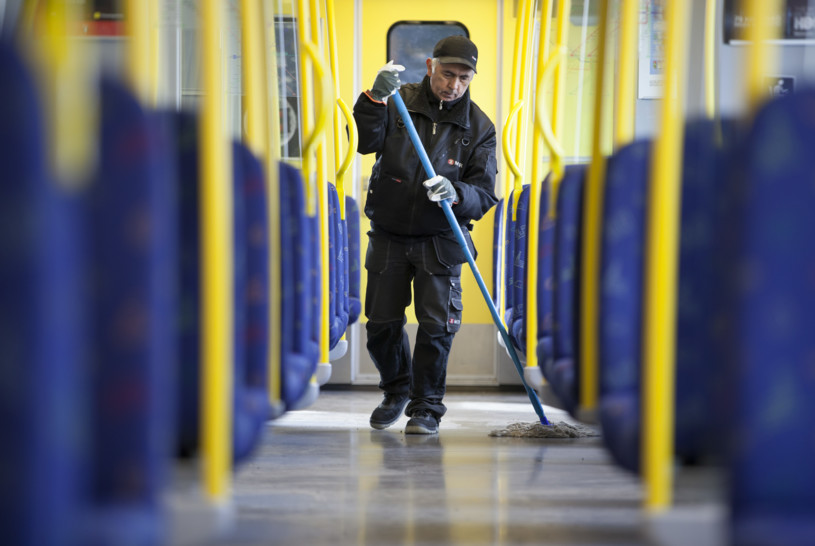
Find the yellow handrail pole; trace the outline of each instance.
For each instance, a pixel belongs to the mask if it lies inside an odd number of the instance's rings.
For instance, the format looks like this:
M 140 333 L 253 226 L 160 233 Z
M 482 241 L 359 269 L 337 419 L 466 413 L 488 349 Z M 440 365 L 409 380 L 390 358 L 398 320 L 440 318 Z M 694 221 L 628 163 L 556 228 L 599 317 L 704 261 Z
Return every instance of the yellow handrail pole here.
M 154 73 L 151 66 L 153 44 L 151 40 L 150 17 L 149 9 L 151 4 L 142 0 L 126 0 L 124 5 L 125 11 L 125 21 L 126 33 L 130 38 L 129 44 L 127 48 L 127 77 L 129 85 L 142 105 L 152 104 L 154 83 L 153 79 Z
M 201 429 L 202 470 L 205 491 L 213 503 L 224 504 L 230 496 L 232 460 L 233 382 L 232 364 L 233 356 L 233 299 L 232 196 L 230 178 L 232 157 L 223 117 L 223 59 L 220 44 L 221 40 L 222 4 L 219 0 L 202 0 L 200 41 L 203 96 L 201 112 L 200 153 L 201 189 L 200 207 L 202 298 L 201 351 L 202 357 L 201 408 L 202 415 Z
M 533 112 L 533 120 L 539 115 L 537 108 L 540 96 L 546 94 L 546 87 L 543 76 L 549 55 L 549 44 L 551 37 L 551 17 L 553 0 L 542 0 L 543 4 L 541 8 L 541 22 L 538 49 L 538 61 L 536 71 L 536 80 L 534 93 L 536 106 Z M 542 182 L 543 174 L 543 134 L 536 121 L 533 125 L 532 179 L 533 182 L 537 181 Z
M 337 104 L 344 117 L 349 134 L 349 142 L 345 157 L 337 172 L 337 176 L 338 190 L 343 187 L 343 197 L 344 195 L 344 176 L 351 164 L 355 156 L 358 142 L 358 135 L 356 126 L 350 109 L 342 99 L 338 97 Z M 345 219 L 345 212 L 344 201 L 341 201 L 341 205 L 342 219 Z
M 269 17 L 268 4 L 264 2 L 264 22 L 266 49 L 266 64 L 269 102 L 266 113 L 269 127 L 266 158 L 267 166 L 267 197 L 270 252 L 270 292 L 269 357 L 270 361 L 269 372 L 269 400 L 275 414 L 280 410 L 282 398 L 281 367 L 282 352 L 281 333 L 282 297 L 281 270 L 282 264 L 279 197 L 280 193 L 278 164 L 280 153 L 279 100 L 277 70 L 277 54 L 274 27 L 268 25 Z
M 149 102 L 152 106 L 158 104 L 160 85 L 160 60 L 162 56 L 162 40 L 160 32 L 160 26 L 161 18 L 160 9 L 163 0 L 149 0 L 149 4 L 148 8 L 149 12 L 148 27 L 150 35 L 150 69 L 151 75 L 150 84 L 151 84 Z
M 599 310 L 599 277 L 602 216 L 606 159 L 602 149 L 602 119 L 603 89 L 605 77 L 606 39 L 608 16 L 608 0 L 601 0 L 598 45 L 597 75 L 594 108 L 594 127 L 592 139 L 592 159 L 588 172 L 583 205 L 584 244 L 582 248 L 581 305 L 579 410 L 586 420 L 594 420 L 598 397 L 599 369 L 597 339 L 597 333 Z
M 650 176 L 645 253 L 643 321 L 643 423 L 642 446 L 643 475 L 646 488 L 645 507 L 650 513 L 660 512 L 668 508 L 672 501 L 673 478 L 672 469 L 674 436 L 675 360 L 675 340 L 679 228 L 681 204 L 681 178 L 684 129 L 683 103 L 687 56 L 687 34 L 688 4 L 683 0 L 672 0 L 666 3 L 665 66 L 660 132 L 655 141 Z
M 621 0 L 620 22 L 619 49 L 617 56 L 618 62 L 615 127 L 614 136 L 614 145 L 616 149 L 632 141 L 635 133 L 635 100 L 636 64 L 638 57 L 637 47 L 639 34 L 638 23 L 639 0 Z
M 241 0 L 242 49 L 243 65 L 244 94 L 246 103 L 246 128 L 245 141 L 252 152 L 257 156 L 263 158 L 268 151 L 267 137 L 268 125 L 264 52 L 263 41 L 263 33 L 265 25 L 263 20 L 260 0 Z
M 330 285 L 329 268 L 330 258 L 328 184 L 327 167 L 327 157 L 324 138 L 319 138 L 316 150 L 317 164 L 317 177 L 316 188 L 318 193 L 319 213 L 321 262 L 322 266 L 320 270 L 321 276 L 321 324 L 319 349 L 320 349 L 319 363 L 329 363 L 330 332 L 328 326 L 330 322 Z M 312 41 L 322 57 L 320 17 L 321 12 L 318 0 L 311 0 L 311 29 Z M 327 78 L 326 73 L 321 78 Z M 319 82 L 315 87 L 323 83 Z
M 244 95 L 246 103 L 246 128 L 244 139 L 250 150 L 261 159 L 266 177 L 267 205 L 271 200 L 272 188 L 277 186 L 269 183 L 268 179 L 277 169 L 269 160 L 269 118 L 267 98 L 267 65 L 265 57 L 265 17 L 260 0 L 242 0 L 241 5 L 242 46 Z M 270 253 L 269 266 L 268 326 L 269 348 L 267 355 L 268 393 L 271 406 L 275 408 L 281 403 L 279 346 L 276 352 L 273 348 L 278 343 L 277 332 L 280 328 L 279 311 L 276 312 L 273 291 L 277 276 L 274 270 L 276 263 L 271 254 L 273 246 L 279 245 L 279 238 L 276 234 L 278 223 L 272 221 L 271 211 L 269 211 L 267 221 L 267 234 Z
M 565 58 L 556 67 L 553 86 L 552 125 L 555 137 L 559 138 L 562 133 L 563 118 L 562 113 L 564 106 L 566 77 L 567 73 L 567 59 Z M 559 0 L 556 24 L 556 45 L 568 47 L 569 15 L 571 11 L 571 0 Z M 550 158 L 550 171 L 562 173 L 564 164 L 563 156 Z M 555 201 L 560 181 L 559 177 L 552 177 L 550 186 L 551 202 Z
M 329 57 L 329 62 L 336 100 L 333 111 L 334 147 L 335 184 L 337 189 L 340 205 L 340 218 L 345 220 L 345 209 L 344 205 L 345 195 L 345 188 L 341 176 L 340 167 L 343 162 L 341 125 L 344 114 L 341 107 L 338 60 L 336 52 L 336 38 L 334 0 L 326 0 L 325 2 Z M 345 170 L 341 170 L 344 176 Z
M 748 41 L 747 70 L 748 105 L 749 111 L 752 115 L 764 101 L 768 94 L 764 78 L 772 72 L 776 65 L 776 50 L 765 42 L 778 37 L 770 22 L 771 17 L 780 13 L 781 0 L 746 0 L 747 17 L 751 22 L 747 28 L 745 37 Z
M 522 177 L 523 175 L 513 156 L 510 146 L 511 131 L 517 121 L 518 117 L 523 105 L 523 101 L 517 101 L 512 107 L 506 119 L 502 133 L 502 149 L 504 153 L 506 161 L 514 177 Z
M 77 188 L 87 183 L 90 172 L 94 167 L 97 153 L 98 113 L 96 106 L 98 87 L 89 76 L 91 69 L 86 59 L 68 36 L 69 25 L 76 20 L 76 7 L 59 0 L 48 0 L 44 2 L 28 2 L 23 6 L 26 26 L 19 34 L 27 49 L 35 53 L 37 74 L 46 98 L 49 142 L 49 159 L 51 172 L 58 174 L 57 183 L 66 187 Z M 37 33 L 36 40 L 32 35 L 40 25 L 43 31 Z
M 312 176 L 312 162 L 311 153 L 306 151 L 311 147 L 306 146 L 307 140 L 306 135 L 315 139 L 321 134 L 317 131 L 312 131 L 312 114 L 310 100 L 312 96 L 312 82 L 308 70 L 308 63 L 309 55 L 306 44 L 310 41 L 308 28 L 306 23 L 308 19 L 309 5 L 307 0 L 297 0 L 297 28 L 300 46 L 299 57 L 300 101 L 300 126 L 304 144 L 301 152 L 302 158 L 301 168 L 306 192 L 306 207 L 308 216 L 315 216 L 317 212 L 316 188 Z
M 539 226 L 541 217 L 542 163 L 542 148 L 544 137 L 543 122 L 537 118 L 543 113 L 537 108 L 554 73 L 554 69 L 560 58 L 547 61 L 551 26 L 552 0 L 545 0 L 541 12 L 541 28 L 538 47 L 538 59 L 534 92 L 535 100 L 535 107 L 532 111 L 534 121 L 533 134 L 532 174 L 530 192 L 528 242 L 526 268 L 526 337 L 525 341 L 526 367 L 532 370 L 538 370 L 537 346 L 538 332 L 538 266 Z
M 520 55 L 521 59 L 519 66 L 519 81 L 516 100 L 522 101 L 521 112 L 515 125 L 516 135 L 514 150 L 516 166 L 518 165 L 521 176 L 515 177 L 514 193 L 516 197 L 513 204 L 513 220 L 516 220 L 520 194 L 523 188 L 524 177 L 527 155 L 527 141 L 528 111 L 523 108 L 530 93 L 529 85 L 530 59 L 530 35 L 533 31 L 534 23 L 533 8 L 534 0 L 522 0 L 522 34 Z
M 705 23 L 705 45 L 704 49 L 705 69 L 705 111 L 708 118 L 715 119 L 717 111 L 716 82 L 716 49 L 717 41 L 716 37 L 717 7 L 718 2 L 715 0 L 706 0 Z

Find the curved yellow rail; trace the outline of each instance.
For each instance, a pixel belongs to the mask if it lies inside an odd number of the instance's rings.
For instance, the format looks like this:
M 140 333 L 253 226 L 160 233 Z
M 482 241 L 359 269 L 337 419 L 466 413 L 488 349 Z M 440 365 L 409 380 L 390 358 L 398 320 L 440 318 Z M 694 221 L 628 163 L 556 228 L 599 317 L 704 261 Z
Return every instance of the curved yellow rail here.
M 329 111 L 331 107 L 330 101 L 331 95 L 324 65 L 320 58 L 317 50 L 317 46 L 309 42 L 302 42 L 301 46 L 311 60 L 314 68 L 316 79 L 320 81 L 319 94 L 317 102 L 319 106 L 315 117 L 314 128 L 304 139 L 303 149 L 302 154 L 304 158 L 307 154 L 311 154 L 316 148 L 326 128 Z
M 561 158 L 561 161 L 552 163 L 552 175 L 559 181 L 563 175 L 563 159 L 565 152 L 555 134 L 551 122 L 551 118 L 547 112 L 545 96 L 541 93 L 536 98 L 536 111 L 535 122 L 536 128 L 540 130 L 546 144 L 550 151 L 550 157 L 556 157 Z M 544 84 L 552 80 L 557 68 L 565 59 L 567 48 L 561 44 L 550 56 L 546 63 L 542 76 L 542 80 Z M 550 215 L 554 218 L 554 209 L 550 207 Z M 550 202 L 554 201 L 556 194 L 550 197 Z
M 714 0 L 706 0 L 705 25 L 705 42 L 704 53 L 705 75 L 705 110 L 708 118 L 712 119 L 715 118 L 717 112 L 716 81 L 716 52 L 717 38 L 716 34 L 717 10 L 718 1 Z
M 351 112 L 349 108 L 341 98 L 337 98 L 337 104 L 345 119 L 349 132 L 349 142 L 345 157 L 336 174 L 338 187 L 338 191 L 341 191 L 340 196 L 340 206 L 341 218 L 345 220 L 345 213 L 344 198 L 345 194 L 344 183 L 344 178 L 356 154 L 358 139 L 357 128 Z
M 515 161 L 510 147 L 511 131 L 523 105 L 523 101 L 517 101 L 512 107 L 506 119 L 502 133 L 502 149 L 504 153 L 506 161 L 511 171 L 515 177 L 522 177 L 523 174 Z

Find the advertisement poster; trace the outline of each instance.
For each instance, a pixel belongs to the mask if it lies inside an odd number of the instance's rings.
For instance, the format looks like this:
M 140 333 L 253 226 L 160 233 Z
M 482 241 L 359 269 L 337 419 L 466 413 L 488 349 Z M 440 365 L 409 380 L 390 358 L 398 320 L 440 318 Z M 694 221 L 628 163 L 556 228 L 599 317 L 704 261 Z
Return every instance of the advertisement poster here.
M 795 44 L 810 43 L 815 43 L 815 3 L 810 4 L 810 0 L 785 0 L 782 4 L 784 9 L 781 14 L 774 16 L 771 21 L 774 31 L 781 41 Z M 744 40 L 744 32 L 751 24 L 750 18 L 746 16 L 745 2 L 737 0 L 725 0 L 723 25 L 725 43 L 738 43 Z
M 664 0 L 641 0 L 640 5 L 639 30 L 638 92 L 638 99 L 659 99 L 662 94 L 664 63 L 664 35 L 665 31 L 664 18 Z

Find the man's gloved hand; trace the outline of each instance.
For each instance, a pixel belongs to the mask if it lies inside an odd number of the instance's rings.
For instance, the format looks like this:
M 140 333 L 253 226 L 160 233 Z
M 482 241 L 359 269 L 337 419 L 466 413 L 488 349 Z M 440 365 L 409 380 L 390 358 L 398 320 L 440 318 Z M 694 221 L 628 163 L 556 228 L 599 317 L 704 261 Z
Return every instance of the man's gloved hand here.
M 370 95 L 374 100 L 383 101 L 398 90 L 401 84 L 399 77 L 399 72 L 404 71 L 405 66 L 393 64 L 393 60 L 391 60 L 379 70 L 373 85 L 370 91 Z
M 423 185 L 428 189 L 427 193 L 428 197 L 431 201 L 437 202 L 448 199 L 452 199 L 454 203 L 458 202 L 458 196 L 452 183 L 446 178 L 440 175 L 436 175 L 436 176 L 423 182 Z

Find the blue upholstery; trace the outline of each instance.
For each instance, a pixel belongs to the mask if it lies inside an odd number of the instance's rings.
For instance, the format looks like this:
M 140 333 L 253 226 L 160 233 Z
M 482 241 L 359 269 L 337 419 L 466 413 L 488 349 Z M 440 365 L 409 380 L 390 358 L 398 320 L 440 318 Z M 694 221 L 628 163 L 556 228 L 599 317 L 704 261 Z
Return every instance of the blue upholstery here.
M 815 386 L 815 335 L 815 247 L 812 240 L 815 229 L 815 188 L 813 162 L 815 146 L 815 92 L 807 90 L 771 102 L 759 112 L 737 164 L 741 167 L 727 191 L 732 205 L 723 225 L 730 231 L 734 259 L 727 272 L 731 317 L 726 340 L 728 369 L 733 405 L 730 490 L 733 545 L 776 544 L 799 546 L 812 543 L 815 532 Z
M 603 212 L 600 275 L 600 313 L 598 329 L 600 380 L 600 394 L 599 409 L 604 441 L 619 464 L 629 470 L 638 470 L 639 463 L 641 328 L 643 262 L 646 194 L 648 182 L 650 155 L 650 142 L 639 141 L 625 146 L 608 159 Z
M 538 328 L 536 334 L 537 345 L 536 352 L 539 358 L 549 359 L 552 351 L 553 325 L 553 273 L 554 233 L 556 222 L 551 219 L 548 214 L 550 199 L 550 180 L 548 176 L 542 183 L 540 198 L 540 208 L 539 225 L 533 229 L 538 229 L 538 250 L 537 293 L 537 318 Z
M 509 324 L 514 303 L 514 272 L 513 262 L 514 258 L 515 236 L 514 238 L 515 228 L 512 212 L 513 206 L 515 199 L 515 192 L 512 192 L 507 199 L 505 226 L 503 237 L 504 252 L 503 259 L 504 283 L 503 289 L 504 301 L 504 323 Z
M 577 409 L 579 392 L 579 363 L 578 352 L 580 273 L 582 245 L 583 188 L 587 167 L 583 165 L 572 165 L 567 167 L 560 185 L 557 200 L 557 221 L 554 227 L 553 285 L 552 310 L 553 314 L 552 339 L 549 350 L 540 342 L 538 349 L 539 367 L 566 410 L 574 415 Z
M 243 145 L 233 143 L 233 295 L 233 360 L 234 372 L 233 397 L 233 460 L 236 465 L 243 462 L 257 444 L 270 411 L 268 400 L 268 255 L 269 249 L 264 175 L 261 164 Z M 176 154 L 178 159 L 179 201 L 180 250 L 178 335 L 179 349 L 178 423 L 177 444 L 181 454 L 193 454 L 199 447 L 200 411 L 200 376 L 201 364 L 200 341 L 201 291 L 200 264 L 200 199 L 198 121 L 193 115 L 178 114 L 176 126 Z
M 498 307 L 500 290 L 499 288 L 500 274 L 501 269 L 500 265 L 500 253 L 503 240 L 503 235 L 501 232 L 501 224 L 503 216 L 503 199 L 500 199 L 495 207 L 493 230 L 493 274 L 492 291 L 493 303 Z
M 266 184 L 262 165 L 246 146 L 235 143 L 233 147 L 234 181 L 234 209 L 235 289 L 234 310 L 235 332 L 234 429 L 234 449 L 233 456 L 236 463 L 243 461 L 258 444 L 271 410 L 268 397 L 269 305 L 269 272 L 268 219 L 266 207 Z
M 350 196 L 346 196 L 345 200 L 348 241 L 347 263 L 348 269 L 349 324 L 356 323 L 361 312 L 360 274 L 361 270 L 360 235 L 360 215 L 358 206 L 355 200 Z
M 344 334 L 348 324 L 348 311 L 346 285 L 347 270 L 345 264 L 345 254 L 347 243 L 347 236 L 345 222 L 340 217 L 338 194 L 335 185 L 328 183 L 329 225 L 329 285 L 330 289 L 329 298 L 329 319 L 330 323 L 329 332 L 329 347 L 334 348 Z
M 83 544 L 76 526 L 81 519 L 83 475 L 81 459 L 87 449 L 84 425 L 87 419 L 82 402 L 87 399 L 86 376 L 80 363 L 85 360 L 86 317 L 82 313 L 84 296 L 80 292 L 83 259 L 78 204 L 55 184 L 48 172 L 43 115 L 33 77 L 14 48 L 0 40 L 0 202 L 0 378 L 0 445 L 0 534 L 4 543 L 28 545 Z
M 682 181 L 676 336 L 675 450 L 679 457 L 693 459 L 713 455 L 719 430 L 714 393 L 722 375 L 713 335 L 717 327 L 716 260 L 716 242 L 721 223 L 716 204 L 718 197 L 723 193 L 728 150 L 734 137 L 732 124 L 723 124 L 723 146 L 716 143 L 717 133 L 713 121 L 702 120 L 687 124 L 685 132 Z M 640 407 L 643 286 L 642 282 L 646 186 L 648 155 L 647 144 L 639 143 L 609 163 L 603 258 L 600 332 L 601 376 L 601 415 L 606 441 L 616 459 L 632 472 L 639 469 L 641 414 Z
M 305 193 L 302 179 L 297 169 L 284 163 L 279 163 L 279 179 L 281 222 L 281 282 L 282 286 L 281 301 L 281 395 L 286 408 L 291 408 L 303 395 L 316 368 L 318 355 L 313 334 L 315 309 L 313 300 L 312 263 L 313 256 L 312 221 L 306 216 Z
M 526 308 L 526 273 L 528 237 L 527 239 L 529 213 L 530 185 L 525 185 L 518 199 L 518 205 L 516 219 L 513 223 L 514 231 L 514 237 L 512 265 L 513 269 L 512 296 L 512 307 L 507 309 L 507 329 L 516 348 L 521 354 L 525 354 L 526 350 L 525 336 Z
M 98 172 L 90 189 L 94 346 L 92 356 L 92 437 L 89 466 L 91 470 L 92 522 L 88 543 L 118 543 L 129 540 L 145 544 L 165 541 L 167 532 L 160 496 L 168 481 L 172 431 L 171 411 L 173 368 L 176 361 L 174 319 L 177 306 L 175 281 L 177 252 L 176 217 L 176 193 L 168 150 L 169 134 L 159 128 L 157 120 L 146 113 L 123 84 L 105 79 L 101 86 L 101 128 Z

